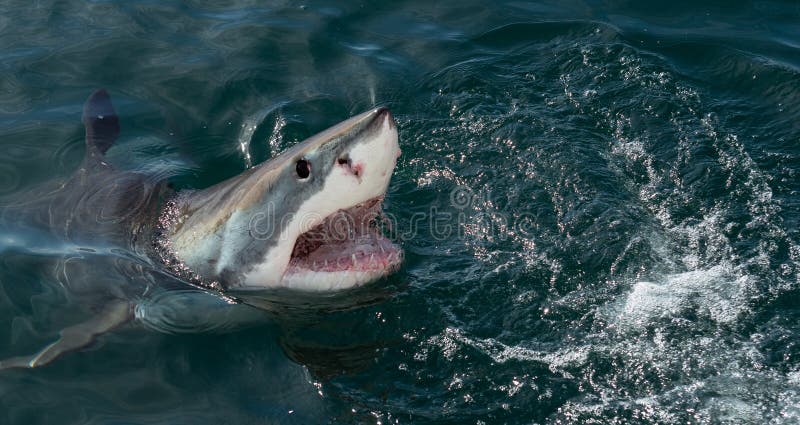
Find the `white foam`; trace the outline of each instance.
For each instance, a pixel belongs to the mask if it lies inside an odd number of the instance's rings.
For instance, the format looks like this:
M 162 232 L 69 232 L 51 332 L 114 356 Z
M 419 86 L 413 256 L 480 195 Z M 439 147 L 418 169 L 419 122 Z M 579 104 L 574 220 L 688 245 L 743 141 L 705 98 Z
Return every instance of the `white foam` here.
M 737 276 L 729 265 L 722 264 L 709 268 L 667 275 L 655 282 L 643 281 L 635 283 L 616 314 L 616 322 L 624 327 L 639 327 L 658 319 L 678 316 L 692 309 L 698 314 L 708 317 L 718 323 L 734 323 L 742 313 L 748 311 L 747 302 L 753 291 L 753 281 L 748 275 Z
M 449 359 L 453 358 L 462 346 L 469 346 L 485 354 L 497 364 L 501 364 L 511 360 L 518 361 L 533 361 L 546 364 L 551 371 L 566 374 L 562 369 L 569 366 L 575 366 L 584 364 L 588 361 L 589 347 L 567 347 L 551 352 L 515 345 L 508 345 L 491 338 L 476 338 L 466 335 L 462 330 L 452 327 L 447 327 L 441 334 L 432 337 L 427 341 L 431 345 L 438 346 L 442 351 L 444 356 Z

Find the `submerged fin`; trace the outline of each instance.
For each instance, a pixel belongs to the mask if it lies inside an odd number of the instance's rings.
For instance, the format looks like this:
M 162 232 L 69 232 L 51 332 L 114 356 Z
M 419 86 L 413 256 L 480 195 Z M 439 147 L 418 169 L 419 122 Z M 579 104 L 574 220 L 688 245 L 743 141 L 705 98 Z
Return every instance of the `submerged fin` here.
M 38 353 L 32 356 L 23 356 L 11 358 L 0 362 L 0 370 L 14 368 L 33 368 L 48 364 L 62 354 L 82 348 L 90 344 L 96 336 L 107 332 L 130 319 L 132 315 L 131 305 L 127 302 L 118 301 L 108 305 L 94 317 L 87 321 L 68 327 L 61 331 L 61 338 L 46 347 Z
M 94 153 L 104 154 L 113 144 L 117 138 L 120 132 L 119 119 L 113 107 L 110 97 L 105 89 L 99 89 L 90 95 L 84 105 L 82 121 L 85 127 L 87 151 L 88 156 Z

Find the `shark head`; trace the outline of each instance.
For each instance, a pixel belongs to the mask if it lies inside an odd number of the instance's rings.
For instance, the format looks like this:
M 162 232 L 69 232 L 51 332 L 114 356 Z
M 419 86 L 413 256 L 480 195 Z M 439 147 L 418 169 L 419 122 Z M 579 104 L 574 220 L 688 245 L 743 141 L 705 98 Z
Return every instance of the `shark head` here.
M 376 108 L 340 123 L 294 146 L 273 159 L 209 188 L 179 194 L 162 215 L 162 221 L 167 223 L 162 238 L 179 268 L 204 282 L 215 282 L 225 289 L 242 290 L 282 287 L 313 291 L 342 289 L 361 285 L 386 275 L 399 268 L 403 252 L 377 230 L 375 223 L 381 216 L 381 203 L 400 153 L 397 129 L 391 113 L 385 108 Z

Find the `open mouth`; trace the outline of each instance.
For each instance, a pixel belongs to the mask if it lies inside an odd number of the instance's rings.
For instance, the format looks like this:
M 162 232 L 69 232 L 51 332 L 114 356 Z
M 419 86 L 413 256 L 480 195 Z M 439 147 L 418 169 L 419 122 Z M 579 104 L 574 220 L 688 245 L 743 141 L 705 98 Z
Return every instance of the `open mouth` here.
M 365 272 L 375 276 L 388 274 L 397 269 L 402 261 L 402 250 L 381 234 L 381 224 L 385 223 L 381 208 L 382 197 L 377 197 L 344 210 L 340 210 L 326 218 L 323 222 L 299 236 L 295 243 L 286 274 L 291 274 L 305 271 L 322 272 Z

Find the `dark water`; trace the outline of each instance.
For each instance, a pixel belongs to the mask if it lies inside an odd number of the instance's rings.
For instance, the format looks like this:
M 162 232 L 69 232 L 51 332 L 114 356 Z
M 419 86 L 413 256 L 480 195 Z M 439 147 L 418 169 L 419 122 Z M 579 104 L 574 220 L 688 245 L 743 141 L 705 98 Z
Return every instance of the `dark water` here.
M 229 325 L 229 316 L 255 314 L 209 300 L 158 292 L 138 307 L 142 319 L 40 369 L 0 371 L 0 423 L 235 423 L 514 423 L 800 423 L 800 213 L 800 4 L 794 1 L 724 2 L 463 2 L 300 3 L 102 1 L 4 2 L 0 11 L 0 198 L 19 198 L 38 185 L 62 181 L 76 169 L 83 155 L 82 102 L 98 86 L 111 91 L 124 131 L 108 157 L 117 167 L 163 175 L 180 187 L 204 187 L 238 173 L 333 123 L 376 105 L 388 105 L 397 117 L 403 154 L 387 196 L 386 211 L 397 219 L 396 233 L 407 253 L 406 268 L 389 280 L 346 295 L 356 306 L 281 310 L 244 327 Z M 0 358 L 32 353 L 57 337 L 64 311 L 75 309 L 63 283 L 82 279 L 104 284 L 102 266 L 87 274 L 70 267 L 97 259 L 51 243 L 33 230 L 7 229 L 0 254 Z M 108 269 L 111 284 L 137 272 Z

